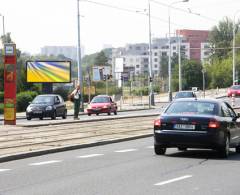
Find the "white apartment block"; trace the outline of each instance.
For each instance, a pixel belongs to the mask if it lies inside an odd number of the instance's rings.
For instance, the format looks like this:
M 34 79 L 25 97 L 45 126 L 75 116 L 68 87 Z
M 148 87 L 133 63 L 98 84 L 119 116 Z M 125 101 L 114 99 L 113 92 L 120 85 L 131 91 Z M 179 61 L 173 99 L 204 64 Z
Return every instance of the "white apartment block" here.
M 117 48 L 112 50 L 112 54 L 113 70 L 114 71 L 115 64 L 115 58 L 123 57 L 124 61 L 124 73 L 128 72 L 130 76 L 130 70 L 132 73 L 133 71 L 135 75 L 138 75 L 149 74 L 149 45 L 145 43 L 141 43 L 139 44 L 129 44 L 125 46 L 127 47 L 121 48 Z M 152 73 L 155 77 L 160 75 L 161 67 L 161 62 L 162 56 L 164 56 L 168 57 L 169 55 L 169 48 L 168 39 L 166 38 L 163 38 L 159 39 L 154 39 L 152 45 Z M 173 37 L 171 41 L 171 56 L 177 55 L 178 54 L 179 40 L 180 40 L 181 51 L 181 55 L 188 59 L 190 58 L 190 44 L 188 43 L 182 38 Z M 114 76 L 114 72 L 113 73 Z

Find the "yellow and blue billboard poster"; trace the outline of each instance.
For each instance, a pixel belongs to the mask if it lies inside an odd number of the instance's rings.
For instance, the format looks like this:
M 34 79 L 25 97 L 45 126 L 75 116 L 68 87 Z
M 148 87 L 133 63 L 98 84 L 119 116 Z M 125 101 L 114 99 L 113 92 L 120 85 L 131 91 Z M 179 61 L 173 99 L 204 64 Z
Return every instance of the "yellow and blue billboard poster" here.
M 71 82 L 71 61 L 28 61 L 26 62 L 27 82 L 36 83 L 66 83 Z

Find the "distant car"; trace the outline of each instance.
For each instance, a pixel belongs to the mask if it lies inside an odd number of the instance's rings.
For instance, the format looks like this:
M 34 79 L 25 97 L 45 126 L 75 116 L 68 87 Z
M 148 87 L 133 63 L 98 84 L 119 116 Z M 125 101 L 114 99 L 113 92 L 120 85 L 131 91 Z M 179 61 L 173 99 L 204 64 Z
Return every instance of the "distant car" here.
M 31 120 L 33 118 L 38 118 L 41 120 L 46 117 L 51 117 L 51 119 L 57 119 L 55 118 L 61 116 L 64 120 L 67 116 L 67 112 L 66 105 L 63 99 L 60 95 L 52 94 L 48 94 L 50 95 L 39 95 L 34 98 L 34 99 L 27 108 L 26 111 L 26 116 L 27 120 Z
M 228 88 L 227 92 L 227 96 L 230 97 L 234 94 L 236 96 L 240 96 L 240 85 L 235 85 L 231 86 L 230 88 Z
M 167 148 L 173 147 L 177 147 L 178 149 L 183 151 L 189 148 L 213 149 L 218 151 L 221 157 L 228 157 L 230 147 L 235 147 L 237 153 L 240 153 L 240 127 L 239 114 L 235 113 L 231 106 L 227 103 L 217 99 L 198 99 L 186 98 L 184 99 L 180 99 L 172 102 L 165 110 L 154 122 L 154 150 L 157 155 L 161 155 L 165 154 Z
M 196 98 L 196 94 L 192 91 L 181 91 L 177 92 L 174 98 L 174 99 L 185 98 Z
M 90 116 L 92 114 L 100 115 L 98 114 L 102 113 L 108 113 L 106 114 L 110 115 L 112 111 L 116 116 L 117 114 L 117 104 L 114 102 L 113 102 L 111 97 L 107 95 L 99 95 L 94 97 L 88 106 L 86 110 L 87 110 L 87 114 Z

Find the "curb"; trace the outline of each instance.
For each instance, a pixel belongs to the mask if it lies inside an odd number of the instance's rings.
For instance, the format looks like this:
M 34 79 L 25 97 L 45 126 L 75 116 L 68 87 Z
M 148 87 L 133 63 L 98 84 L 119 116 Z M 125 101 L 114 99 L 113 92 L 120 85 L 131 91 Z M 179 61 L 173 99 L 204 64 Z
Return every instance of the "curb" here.
M 149 134 L 134 136 L 125 138 L 117 139 L 110 140 L 97 142 L 85 144 L 81 144 L 68 146 L 63 147 L 53 148 L 45 150 L 33 151 L 34 152 L 21 153 L 10 155 L 0 156 L 0 163 L 10 161 L 22 159 L 32 157 L 40 156 L 48 154 L 56 153 L 61 152 L 72 150 L 80 149 L 85 148 L 99 146 L 115 143 L 127 141 L 144 138 L 151 137 L 153 136 L 152 132 L 151 134 Z
M 138 109 L 132 109 L 126 110 L 128 109 L 124 110 L 120 110 L 116 112 L 129 112 L 136 111 L 147 110 L 156 109 L 154 108 L 140 108 Z M 26 116 L 20 116 L 15 119 L 19 119 L 18 120 L 26 119 Z M 80 115 L 79 116 L 83 115 L 87 115 L 87 113 L 83 112 L 78 114 Z M 69 114 L 66 116 L 72 116 L 75 114 Z M 0 118 L 0 121 L 3 121 L 4 119 L 5 118 Z
M 89 124 L 89 122 L 104 121 L 120 119 L 133 118 L 139 117 L 143 117 L 156 116 L 160 115 L 160 113 L 152 113 L 150 114 L 139 115 L 129 116 L 120 116 L 116 118 L 111 117 L 111 118 L 89 119 L 81 121 L 81 120 L 66 121 L 62 121 L 62 120 L 58 122 L 53 123 L 41 124 L 23 125 L 25 124 L 21 125 L 17 125 L 15 126 L 24 127 L 37 127 L 53 125 L 67 124 L 80 123 L 88 122 Z

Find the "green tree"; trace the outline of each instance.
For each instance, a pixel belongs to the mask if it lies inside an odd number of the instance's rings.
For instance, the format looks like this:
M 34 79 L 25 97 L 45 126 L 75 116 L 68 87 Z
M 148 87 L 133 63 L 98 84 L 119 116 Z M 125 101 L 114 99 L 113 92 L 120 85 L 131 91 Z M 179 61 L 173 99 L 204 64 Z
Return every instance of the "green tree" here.
M 202 88 L 202 67 L 201 63 L 198 62 L 194 60 L 188 60 L 184 62 L 182 68 L 182 86 L 183 90 L 188 90 L 192 88 L 190 87 L 195 87 Z
M 102 52 L 99 52 L 95 58 L 94 63 L 94 65 L 100 66 L 109 65 L 108 62 L 108 58 L 105 54 L 104 51 L 100 51 Z
M 211 58 L 214 59 L 218 58 L 219 59 L 223 59 L 227 57 L 232 49 L 231 46 L 232 48 L 233 32 L 233 21 L 227 17 L 226 17 L 221 21 L 219 22 L 217 26 L 214 26 L 210 32 L 209 36 L 209 40 L 212 45 L 212 46 L 216 48 L 213 53 Z M 238 22 L 235 27 L 236 31 L 235 30 L 236 34 L 239 30 L 238 25 L 239 27 L 239 22 Z

